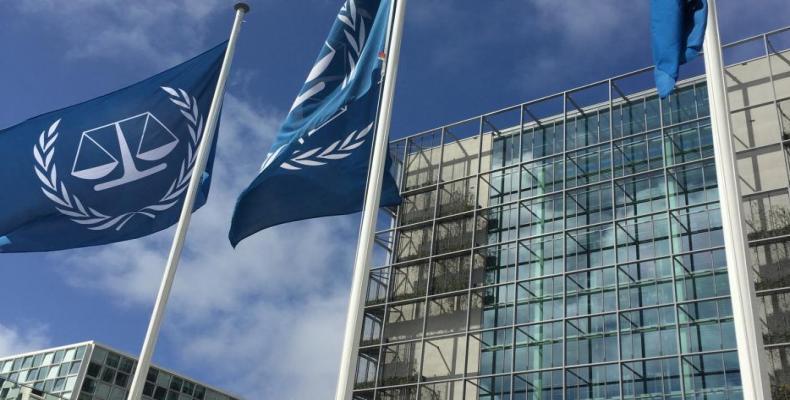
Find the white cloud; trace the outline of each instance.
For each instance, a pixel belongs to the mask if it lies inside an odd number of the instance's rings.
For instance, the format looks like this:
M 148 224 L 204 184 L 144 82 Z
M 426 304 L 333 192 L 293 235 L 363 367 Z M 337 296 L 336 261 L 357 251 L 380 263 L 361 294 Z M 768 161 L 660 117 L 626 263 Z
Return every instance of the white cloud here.
M 735 1 L 729 2 L 719 1 L 717 4 L 719 15 L 719 24 L 722 35 L 722 40 L 726 42 L 742 39 L 746 35 L 755 35 L 763 33 L 767 31 L 784 27 L 788 25 L 787 15 L 790 15 L 790 2 L 783 0 L 761 0 L 753 2 L 748 2 Z M 737 36 L 729 37 L 728 32 L 737 30 L 732 28 L 741 28 L 737 31 L 747 31 Z
M 534 24 L 524 24 L 524 31 L 529 32 L 536 28 L 554 32 L 556 35 L 551 39 L 558 39 L 564 44 L 571 44 L 575 47 L 587 46 L 594 41 L 600 41 L 605 42 L 608 37 L 615 35 L 622 36 L 628 32 L 637 33 L 642 31 L 634 28 L 646 27 L 649 21 L 646 12 L 648 5 L 647 1 L 631 2 L 625 2 L 613 0 L 593 1 L 579 1 L 564 7 L 558 7 L 557 1 L 545 0 L 534 0 L 532 9 L 527 9 L 527 13 L 533 13 Z
M 518 65 L 522 67 L 517 75 L 519 81 L 531 87 L 548 83 L 557 89 L 565 89 L 644 66 L 633 62 L 641 58 L 648 62 L 650 53 L 649 42 L 649 1 L 631 1 L 627 2 L 611 0 L 597 1 L 578 1 L 567 7 L 557 7 L 557 2 L 548 0 L 536 0 L 533 4 L 534 8 L 526 13 L 534 13 L 529 19 L 532 23 L 523 25 L 520 31 L 534 52 L 523 54 Z M 605 73 L 600 76 L 590 76 L 595 67 Z
M 550 82 L 555 90 L 561 90 L 638 69 L 652 64 L 650 36 L 650 1 L 625 1 L 610 0 L 565 2 L 561 8 L 554 0 L 535 0 L 530 2 L 534 8 L 524 8 L 525 12 L 534 15 L 521 14 L 522 19 L 529 22 L 521 25 L 520 33 L 525 42 L 530 41 L 530 48 L 538 51 L 521 56 L 517 77 L 531 87 Z M 788 25 L 785 15 L 790 11 L 790 3 L 784 0 L 762 0 L 755 2 L 718 2 L 720 32 L 725 43 Z M 601 75 L 595 76 L 589 73 L 596 70 L 601 71 Z M 543 45 L 531 45 L 541 41 Z
M 189 373 L 192 366 L 202 375 L 210 375 L 212 384 L 233 389 L 248 398 L 324 398 L 332 392 L 336 378 L 355 238 L 356 222 L 354 217 L 337 217 L 299 222 L 268 229 L 244 241 L 235 251 L 226 238 L 236 197 L 253 178 L 282 118 L 280 113 L 262 110 L 232 95 L 226 95 L 209 202 L 194 216 L 170 301 L 160 346 L 172 346 L 168 353 L 176 355 L 180 363 L 168 367 Z M 63 276 L 71 285 L 91 289 L 100 288 L 113 298 L 119 307 L 149 307 L 154 300 L 173 233 L 171 229 L 143 239 L 68 253 L 69 272 Z M 299 384 L 310 380 L 310 385 Z
M 527 2 L 491 1 L 482 6 L 477 2 L 468 1 L 459 6 L 456 1 L 427 0 L 410 4 L 411 28 L 423 35 L 422 41 L 431 46 L 429 55 L 432 66 L 444 70 L 462 68 L 474 69 L 478 77 L 514 87 L 525 87 L 532 90 L 552 86 L 563 89 L 581 79 L 589 82 L 591 65 L 618 65 L 617 61 L 625 61 L 636 52 L 642 51 L 649 57 L 649 47 L 634 46 L 635 42 L 649 37 L 647 1 L 624 1 L 611 0 L 560 2 L 549 0 L 536 0 Z
M 102 0 L 26 0 L 13 3 L 24 18 L 35 18 L 41 23 L 57 29 L 72 45 L 67 54 L 74 58 L 99 57 L 113 58 L 129 53 L 144 58 L 147 62 L 162 66 L 171 65 L 203 50 L 208 20 L 226 5 L 230 19 L 230 2 L 226 0 L 202 0 L 198 1 L 180 0 L 138 0 L 131 2 L 113 2 Z
M 221 360 L 227 363 L 216 369 L 215 373 L 221 373 L 231 388 L 245 388 L 249 398 L 274 399 L 318 399 L 331 397 L 336 382 L 347 295 L 342 289 L 325 294 L 308 296 L 289 306 L 264 301 L 256 302 L 240 312 L 230 313 L 217 320 L 215 325 L 197 340 L 179 336 L 173 338 L 175 343 L 188 343 L 182 354 L 185 363 L 194 363 L 203 360 Z M 230 371 L 227 365 L 237 365 L 239 369 Z M 178 332 L 189 332 L 191 329 L 182 329 Z
M 50 346 L 51 341 L 48 332 L 48 328 L 44 325 L 12 326 L 0 324 L 0 357 L 32 351 Z
M 253 178 L 285 114 L 264 105 L 248 87 L 259 71 L 238 69 L 233 75 L 225 101 L 209 202 L 194 216 L 172 294 L 159 345 L 177 358 L 166 367 L 204 377 L 216 386 L 230 388 L 248 398 L 294 398 L 321 398 L 329 396 L 335 384 L 357 224 L 354 217 L 336 217 L 295 223 L 269 229 L 244 241 L 235 251 L 226 238 L 236 197 Z M 176 1 L 144 0 L 121 4 L 99 0 L 27 0 L 7 5 L 25 19 L 35 18 L 61 34 L 70 45 L 66 56 L 76 58 L 132 58 L 138 62 L 161 67 L 169 66 L 205 49 L 211 18 L 220 17 L 229 0 Z M 106 293 L 113 307 L 149 310 L 157 291 L 173 232 L 173 228 L 140 240 L 49 256 L 68 266 L 63 277 L 71 286 Z

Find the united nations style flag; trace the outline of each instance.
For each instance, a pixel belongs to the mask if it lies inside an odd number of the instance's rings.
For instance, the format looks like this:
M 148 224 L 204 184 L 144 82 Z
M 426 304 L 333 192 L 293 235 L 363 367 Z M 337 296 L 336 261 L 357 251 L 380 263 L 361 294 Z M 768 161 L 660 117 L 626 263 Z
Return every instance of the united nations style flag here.
M 707 0 L 651 0 L 651 34 L 653 58 L 656 65 L 654 74 L 659 95 L 663 98 L 669 95 L 674 88 L 678 76 L 679 66 L 692 60 L 701 53 L 707 19 Z
M 378 105 L 382 61 L 379 56 L 385 45 L 391 5 L 390 0 L 348 0 L 343 6 L 319 55 L 261 167 L 260 173 L 238 199 L 229 236 L 231 243 L 235 246 L 243 239 L 265 228 L 287 222 L 323 216 L 353 213 L 362 209 Z M 384 178 L 381 200 L 381 206 L 391 206 L 401 203 L 393 177 L 388 172 Z
M 133 85 L 86 102 L 38 116 L 0 132 L 0 252 L 25 252 L 58 250 L 104 244 L 141 237 L 164 229 L 176 223 L 196 159 L 196 154 L 216 84 L 227 43 L 222 44 L 180 65 Z M 205 203 L 209 192 L 211 159 L 204 174 L 195 208 Z

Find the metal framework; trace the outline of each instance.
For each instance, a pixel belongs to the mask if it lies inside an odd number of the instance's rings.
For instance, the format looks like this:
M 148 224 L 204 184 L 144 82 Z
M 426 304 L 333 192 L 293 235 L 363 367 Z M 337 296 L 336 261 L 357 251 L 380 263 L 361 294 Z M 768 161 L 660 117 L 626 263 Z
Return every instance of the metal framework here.
M 435 384 L 454 383 L 469 396 L 483 397 L 480 382 L 490 378 L 482 387 L 509 393 L 525 389 L 527 375 L 560 371 L 562 384 L 550 383 L 566 397 L 569 390 L 586 390 L 591 397 L 605 398 L 610 381 L 581 385 L 597 367 L 617 366 L 617 396 L 628 397 L 635 384 L 639 364 L 662 363 L 660 369 L 678 382 L 680 390 L 656 393 L 668 399 L 683 394 L 719 392 L 738 397 L 738 387 L 700 388 L 691 377 L 707 372 L 700 365 L 719 356 L 722 380 L 732 379 L 734 345 L 726 344 L 712 350 L 695 347 L 682 335 L 703 323 L 719 324 L 720 340 L 729 340 L 731 318 L 725 266 L 712 264 L 724 247 L 716 238 L 719 231 L 712 152 L 708 151 L 708 118 L 703 76 L 693 76 L 680 82 L 680 94 L 659 102 L 652 87 L 652 66 L 392 141 L 404 199 L 389 228 L 378 233 L 378 242 L 390 255 L 386 266 L 371 270 L 355 395 L 356 399 L 457 399 L 473 397 L 437 397 Z M 790 94 L 778 98 L 776 80 L 789 79 L 775 74 L 776 62 L 787 61 L 790 26 L 723 46 L 726 65 L 768 63 L 767 77 L 772 95 L 766 100 L 731 107 L 731 115 L 764 107 L 774 107 L 779 128 L 775 142 L 737 149 L 738 160 L 765 149 L 780 150 L 787 166 L 790 143 Z M 440 379 L 424 376 L 426 346 L 435 346 L 440 339 L 480 337 L 501 331 L 509 340 L 493 349 L 509 359 L 509 366 L 490 373 L 479 373 L 479 366 L 468 365 L 473 358 L 479 361 L 482 352 L 465 344 L 461 371 Z M 632 335 L 635 316 L 671 306 L 673 320 L 658 325 L 658 331 L 674 329 L 674 354 L 623 358 L 623 339 Z M 539 339 L 562 345 L 560 364 L 538 369 L 524 368 L 514 354 L 534 341 L 518 342 L 525 328 L 561 323 L 561 339 Z M 448 297 L 465 303 L 466 321 L 460 330 L 430 335 L 431 304 Z M 568 345 L 577 341 L 569 330 L 579 330 L 581 340 L 613 338 L 617 344 L 616 358 L 585 362 L 568 360 Z M 421 351 L 418 359 L 403 363 L 415 372 L 398 382 L 383 382 L 386 354 L 389 348 L 408 344 Z M 673 295 L 669 303 L 623 306 L 620 296 L 650 286 L 671 288 Z M 519 322 L 519 310 L 536 298 L 562 299 L 561 315 Z M 516 252 L 505 268 L 499 263 L 494 281 L 481 280 L 475 258 L 494 249 Z M 397 313 L 411 312 L 422 326 L 411 337 L 387 341 L 386 332 Z M 458 256 L 458 271 L 467 274 L 463 287 L 438 281 L 437 264 Z M 581 296 L 612 295 L 616 307 L 568 313 Z M 767 236 L 749 235 L 751 247 L 790 242 L 790 219 L 787 227 L 774 228 Z M 560 270 L 523 275 L 522 260 L 536 256 L 544 264 L 561 260 Z M 790 180 L 785 179 L 783 187 L 744 193 L 744 201 L 782 195 L 790 207 Z M 462 220 L 467 221 L 461 229 L 464 246 L 458 249 L 441 241 L 440 233 Z M 601 262 L 591 267 L 569 268 L 573 245 L 585 250 L 586 264 L 594 252 Z M 669 273 L 648 280 L 633 273 L 650 264 L 668 263 Z M 454 207 L 442 207 L 455 186 L 471 193 L 471 208 L 452 200 Z M 642 106 L 642 129 L 623 131 L 629 117 L 621 112 Z M 580 326 L 601 318 L 616 321 L 614 327 L 597 334 Z M 473 313 L 485 311 L 492 311 L 497 322 L 490 326 L 473 326 Z M 758 282 L 758 297 L 790 292 L 789 278 L 781 286 L 761 289 Z M 515 213 L 515 233 L 489 228 Z M 716 291 L 699 298 L 697 278 L 712 280 Z M 548 285 L 533 291 L 531 283 L 560 281 L 559 295 L 545 293 Z M 537 152 L 536 132 L 561 132 L 558 142 L 543 140 Z M 614 282 L 593 286 L 591 276 L 613 272 Z M 790 335 L 776 335 L 788 339 L 765 342 L 768 350 L 790 346 Z M 596 130 L 575 131 L 578 121 L 596 118 Z M 659 192 L 646 198 L 635 190 L 641 184 Z M 747 92 L 751 86 L 732 81 L 727 88 Z M 475 296 L 494 302 L 473 310 Z M 708 239 L 705 247 L 691 247 L 694 236 Z M 700 176 L 701 187 L 689 187 L 692 173 Z M 404 276 L 423 289 L 404 289 Z M 648 107 L 657 107 L 657 120 L 649 120 Z M 700 314 L 707 305 L 716 311 L 706 319 Z M 760 43 L 761 54 L 742 50 Z M 421 202 L 422 214 L 406 209 Z M 464 171 L 455 173 L 459 159 Z M 691 104 L 693 116 L 683 114 Z M 410 236 L 420 238 L 406 246 Z M 699 260 L 709 256 L 710 266 Z

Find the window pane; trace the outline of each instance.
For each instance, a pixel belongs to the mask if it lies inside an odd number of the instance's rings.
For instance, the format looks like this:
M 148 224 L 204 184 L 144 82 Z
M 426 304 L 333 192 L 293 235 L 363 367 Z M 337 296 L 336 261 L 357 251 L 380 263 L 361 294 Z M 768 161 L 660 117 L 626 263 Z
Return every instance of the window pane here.
M 563 374 L 562 370 L 555 370 L 551 371 L 536 372 L 524 374 L 515 375 L 513 380 L 514 400 L 527 400 L 544 399 L 549 400 L 562 399 L 563 393 Z
M 790 241 L 785 240 L 770 243 L 756 244 L 751 245 L 751 259 L 755 267 L 756 275 L 755 290 L 763 290 L 790 287 Z
M 578 189 L 567 192 L 565 203 L 565 216 L 567 228 L 572 228 L 609 221 L 613 219 L 613 192 L 611 183 L 607 183 L 601 185 L 591 186 Z
M 613 314 L 567 320 L 565 325 L 566 333 L 566 361 L 568 365 L 579 364 L 598 363 L 608 361 L 616 361 L 618 356 L 617 331 L 617 316 Z
M 512 325 L 514 316 L 515 284 L 490 287 L 472 292 L 469 321 L 470 329 L 491 328 Z
M 387 346 L 382 349 L 383 363 L 380 378 L 380 385 L 394 385 L 412 382 L 416 382 L 419 371 L 419 365 L 422 348 L 421 342 L 413 342 Z
M 519 242 L 518 257 L 518 279 L 525 279 L 561 273 L 564 269 L 564 263 L 563 234 L 557 234 L 532 239 Z
M 744 222 L 746 226 L 747 240 L 755 240 L 762 239 L 790 234 L 790 198 L 785 188 L 778 190 L 744 197 L 743 204 Z
M 733 137 L 733 144 L 736 151 L 772 144 L 779 142 L 781 137 L 777 109 L 773 104 L 769 104 L 762 106 L 749 108 L 731 113 L 731 122 Z
M 694 161 L 713 156 L 712 135 L 709 121 L 686 124 L 667 129 L 667 133 L 665 137 L 665 145 L 666 161 L 667 165 L 672 165 Z
M 513 333 L 512 329 L 501 329 L 497 330 L 491 330 L 468 335 L 468 347 L 467 374 L 472 375 L 485 375 L 509 372 L 512 370 L 513 355 L 512 351 L 513 345 Z
M 599 267 L 613 264 L 615 260 L 614 245 L 614 234 L 612 226 L 609 224 L 597 226 L 568 232 L 567 234 L 565 254 L 566 260 L 566 271 L 573 271 L 583 269 Z
M 564 314 L 564 302 L 563 297 L 564 289 L 562 276 L 542 279 L 538 279 L 522 282 L 517 285 L 517 295 L 518 299 L 517 314 L 517 324 L 523 323 L 536 322 L 562 318 Z
M 765 344 L 771 344 L 790 343 L 790 293 L 776 293 L 774 294 L 765 294 L 758 296 L 758 300 L 760 307 L 760 315 L 763 338 Z
M 471 211 L 475 209 L 475 196 L 477 192 L 476 179 L 464 179 L 448 183 L 440 186 L 439 195 L 439 205 L 438 216 L 444 216 L 462 213 Z M 432 209 L 433 203 L 428 206 Z M 434 218 L 431 214 L 428 218 Z
M 575 316 L 615 311 L 617 306 L 616 285 L 616 275 L 614 266 L 607 268 L 568 274 L 566 277 L 565 289 L 566 297 L 566 316 Z
M 664 180 L 664 174 L 659 172 L 642 174 L 615 181 L 614 186 L 615 205 L 617 218 L 632 217 L 651 213 L 661 211 L 666 209 L 666 186 Z
M 563 196 L 559 194 L 539 197 L 524 201 L 520 204 L 519 213 L 519 227 L 518 234 L 521 238 L 544 234 L 557 231 L 563 228 L 564 213 L 563 206 Z
M 430 293 L 435 294 L 465 289 L 469 287 L 469 282 L 470 276 L 469 272 L 471 259 L 468 255 L 458 255 L 434 260 L 432 264 L 431 285 Z
M 420 392 L 420 398 L 428 400 L 464 400 L 463 389 L 463 381 L 459 380 L 457 381 L 453 381 L 421 385 Z
M 695 163 L 675 168 L 669 170 L 667 178 L 668 182 L 669 203 L 672 208 L 716 201 L 718 201 L 718 190 L 716 178 L 715 166 L 712 161 L 708 161 L 701 163 Z
M 398 301 L 423 296 L 425 295 L 426 291 L 428 276 L 428 262 L 418 263 L 392 267 L 392 285 L 390 290 L 391 294 L 391 301 Z
M 526 198 L 533 197 L 558 191 L 563 189 L 564 164 L 562 157 L 558 156 L 539 160 L 531 163 L 526 164 L 520 168 L 521 184 L 521 197 Z
M 619 385 L 619 367 L 615 364 L 610 365 L 606 365 L 568 369 L 565 375 L 566 383 L 566 398 L 573 399 L 612 399 L 619 398 L 620 394 Z
M 434 215 L 434 211 L 436 191 L 434 190 L 405 196 L 404 195 L 400 210 L 400 225 L 407 225 L 432 219 Z
M 425 306 L 423 301 L 388 306 L 387 317 L 387 323 L 385 329 L 385 341 L 396 341 L 422 337 L 424 312 Z
M 510 282 L 516 280 L 516 266 L 517 264 L 516 253 L 518 245 L 515 243 L 506 244 L 489 247 L 475 251 L 475 269 L 472 276 L 472 285 L 475 287 Z
M 534 125 L 524 129 L 522 136 L 522 160 L 527 161 L 559 153 L 563 150 L 563 139 L 564 129 L 562 121 L 556 122 L 543 122 L 541 126 Z
M 522 370 L 533 370 L 554 367 L 561 367 L 563 364 L 563 339 L 562 322 L 551 322 L 545 323 L 516 327 L 516 337 L 515 368 L 517 371 Z
M 666 258 L 657 260 L 640 262 L 618 266 L 620 288 L 619 293 L 619 308 L 625 309 L 673 303 L 674 299 L 672 280 L 672 264 L 671 259 Z
M 757 192 L 782 188 L 786 187 L 788 183 L 787 170 L 785 159 L 785 151 L 781 146 L 777 145 L 747 151 L 737 154 L 737 167 L 742 195 L 746 195 Z
M 458 332 L 465 330 L 467 321 L 468 295 L 455 296 L 436 298 L 432 298 L 428 300 L 428 316 L 426 324 L 426 335 L 437 335 Z
M 466 336 L 457 336 L 447 338 L 429 340 L 425 342 L 425 349 L 424 362 L 422 372 L 423 379 L 429 380 L 462 377 L 465 364 L 464 356 L 466 349 Z
M 613 147 L 614 151 L 613 155 L 614 173 L 615 177 L 627 176 L 657 169 L 663 167 L 662 146 L 661 136 L 660 132 L 651 132 L 651 133 L 639 135 L 614 142 Z
M 582 185 L 600 182 L 612 178 L 612 156 L 610 148 L 607 144 L 606 146 L 600 146 L 578 151 L 573 153 L 569 153 L 565 170 L 566 182 L 566 187 L 570 188 Z
M 623 359 L 645 358 L 677 354 L 677 333 L 675 327 L 675 307 L 666 307 L 645 309 L 620 313 L 620 322 L 622 354 Z
M 668 359 L 662 359 L 624 363 L 622 367 L 623 383 L 623 395 L 629 398 L 652 398 L 663 399 L 670 395 L 679 396 L 681 388 L 680 381 L 680 370 L 677 358 L 670 358 Z
M 669 228 L 666 213 L 658 214 L 620 221 L 616 223 L 617 228 L 616 232 L 618 248 L 617 249 L 617 257 L 618 261 L 634 261 L 663 256 L 669 253 Z

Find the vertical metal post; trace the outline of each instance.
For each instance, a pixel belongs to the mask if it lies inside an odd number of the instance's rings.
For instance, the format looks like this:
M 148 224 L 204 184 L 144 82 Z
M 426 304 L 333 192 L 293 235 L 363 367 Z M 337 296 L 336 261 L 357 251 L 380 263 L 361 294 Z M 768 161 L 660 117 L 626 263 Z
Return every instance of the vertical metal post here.
M 377 217 L 387 154 L 388 138 L 394 94 L 405 13 L 406 0 L 393 0 L 394 17 L 386 54 L 384 81 L 376 127 L 370 170 L 362 217 L 358 247 L 356 252 L 350 296 L 335 400 L 347 400 L 351 399 L 356 374 L 354 358 L 358 351 L 361 324 L 364 304 L 362 298 L 368 274 L 368 265 L 374 241 Z
M 614 104 L 613 93 L 614 80 L 609 79 L 607 83 L 608 99 L 607 109 L 608 113 L 609 148 L 611 171 L 611 180 L 610 187 L 613 236 L 613 250 L 615 261 L 613 269 L 615 280 L 615 294 L 618 304 L 618 311 L 615 315 L 616 319 L 616 332 L 618 347 L 618 358 L 620 361 L 618 364 L 619 390 L 622 397 L 624 389 L 623 381 L 622 354 L 622 327 L 620 321 L 619 305 L 620 293 L 620 276 L 619 271 L 621 260 L 619 260 L 618 249 L 617 231 L 618 227 L 616 209 L 616 187 L 617 178 L 615 168 L 615 157 L 614 143 L 615 141 L 613 127 Z M 646 117 L 647 109 L 645 105 L 645 114 L 641 115 L 645 123 L 645 135 L 648 132 Z M 601 138 L 600 131 L 600 110 L 598 110 L 598 135 L 599 143 Z M 619 91 L 624 103 L 628 104 L 629 100 L 623 92 Z M 624 107 L 621 102 L 620 107 Z
M 743 396 L 747 399 L 771 399 L 771 394 L 768 383 L 767 363 L 765 357 L 762 336 L 757 324 L 758 318 L 755 312 L 756 299 L 744 234 L 740 192 L 737 179 L 736 162 L 733 150 L 728 102 L 725 83 L 715 0 L 708 0 L 709 9 L 704 42 L 704 57 L 710 106 L 710 115 L 722 220 L 726 256 L 741 377 Z
M 140 400 L 153 353 L 155 348 L 168 299 L 170 294 L 183 247 L 200 183 L 209 156 L 220 111 L 223 95 L 243 17 L 249 10 L 249 6 L 244 3 L 237 3 L 234 7 L 236 11 L 232 29 L 209 111 L 203 137 L 198 149 L 196 163 L 192 173 L 174 238 L 145 339 L 137 365 L 127 400 Z

